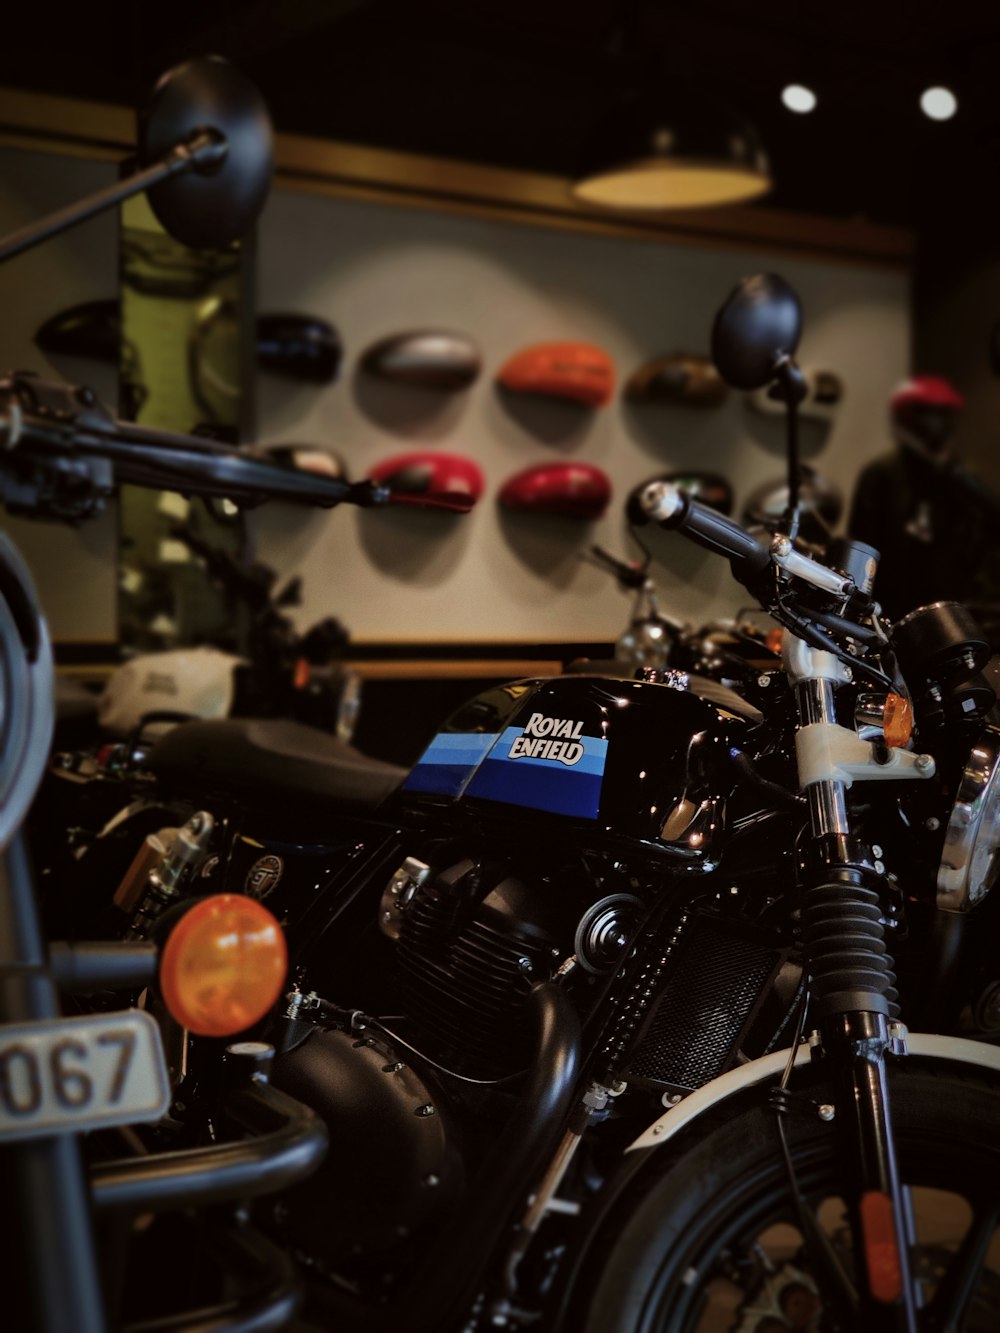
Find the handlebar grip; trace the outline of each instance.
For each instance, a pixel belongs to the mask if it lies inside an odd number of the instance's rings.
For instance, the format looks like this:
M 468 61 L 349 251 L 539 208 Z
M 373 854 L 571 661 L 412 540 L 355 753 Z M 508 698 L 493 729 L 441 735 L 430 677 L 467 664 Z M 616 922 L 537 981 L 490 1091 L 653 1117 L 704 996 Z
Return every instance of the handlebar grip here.
M 745 582 L 762 574 L 771 564 L 770 551 L 741 526 L 716 510 L 694 500 L 679 488 L 664 482 L 652 482 L 639 494 L 640 507 L 650 519 L 665 528 L 679 531 L 703 547 L 729 558 L 740 581 Z

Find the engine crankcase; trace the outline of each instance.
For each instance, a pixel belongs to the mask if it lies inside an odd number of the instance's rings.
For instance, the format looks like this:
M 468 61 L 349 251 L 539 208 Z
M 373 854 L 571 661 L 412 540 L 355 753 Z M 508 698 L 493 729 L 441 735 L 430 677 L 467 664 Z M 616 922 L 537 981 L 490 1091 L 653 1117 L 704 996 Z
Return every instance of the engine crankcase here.
M 278 1212 L 286 1239 L 323 1263 L 333 1264 L 349 1253 L 354 1259 L 390 1249 L 450 1212 L 464 1187 L 464 1169 L 439 1092 L 428 1084 L 386 1040 L 317 1030 L 296 1047 L 276 1057 L 272 1083 L 310 1106 L 328 1123 L 330 1148 L 323 1164 L 310 1178 L 283 1196 Z

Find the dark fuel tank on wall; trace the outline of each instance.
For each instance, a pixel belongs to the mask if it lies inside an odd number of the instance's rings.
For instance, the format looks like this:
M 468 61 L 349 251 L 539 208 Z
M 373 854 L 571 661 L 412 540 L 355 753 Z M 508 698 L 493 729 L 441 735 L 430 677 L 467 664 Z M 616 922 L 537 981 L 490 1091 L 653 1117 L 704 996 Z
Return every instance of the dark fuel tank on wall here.
M 361 367 L 367 374 L 400 384 L 444 391 L 457 391 L 470 386 L 479 375 L 482 363 L 480 351 L 473 341 L 465 335 L 446 331 L 425 330 L 405 332 L 385 337 L 368 348 L 361 358 Z
M 642 366 L 631 375 L 622 393 L 630 402 L 656 404 L 675 404 L 708 407 L 716 406 L 725 400 L 728 390 L 718 371 L 708 357 L 683 352 L 656 358 Z

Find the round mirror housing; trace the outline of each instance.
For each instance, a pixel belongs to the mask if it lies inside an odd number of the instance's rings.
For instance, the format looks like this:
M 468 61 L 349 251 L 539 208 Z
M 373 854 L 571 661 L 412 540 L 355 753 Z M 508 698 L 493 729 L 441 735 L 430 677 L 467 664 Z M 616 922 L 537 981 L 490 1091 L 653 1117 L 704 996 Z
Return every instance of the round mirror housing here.
M 715 318 L 711 338 L 712 357 L 723 379 L 733 387 L 744 390 L 760 389 L 773 379 L 780 358 L 794 356 L 801 335 L 802 313 L 798 296 L 782 278 L 773 274 L 760 274 L 742 280 L 732 291 Z
M 150 167 L 199 134 L 209 134 L 218 150 L 201 155 L 201 161 L 152 187 L 147 194 L 156 217 L 167 232 L 182 244 L 195 248 L 221 248 L 244 236 L 254 224 L 267 198 L 273 169 L 273 132 L 266 105 L 256 88 L 241 72 L 220 56 L 196 58 L 167 72 L 158 80 L 147 112 L 140 125 L 139 164 Z

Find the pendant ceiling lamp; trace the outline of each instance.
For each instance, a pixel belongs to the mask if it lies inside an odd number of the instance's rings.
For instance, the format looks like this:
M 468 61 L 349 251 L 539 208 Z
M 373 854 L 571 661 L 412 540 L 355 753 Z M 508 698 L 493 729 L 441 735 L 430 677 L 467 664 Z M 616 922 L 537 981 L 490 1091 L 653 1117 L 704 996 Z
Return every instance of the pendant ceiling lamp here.
M 767 158 L 753 129 L 721 103 L 710 101 L 697 92 L 667 104 L 656 95 L 640 94 L 625 97 L 609 117 L 596 128 L 572 186 L 573 195 L 582 202 L 618 211 L 649 212 L 688 208 L 702 208 L 745 202 L 766 193 L 772 185 Z

